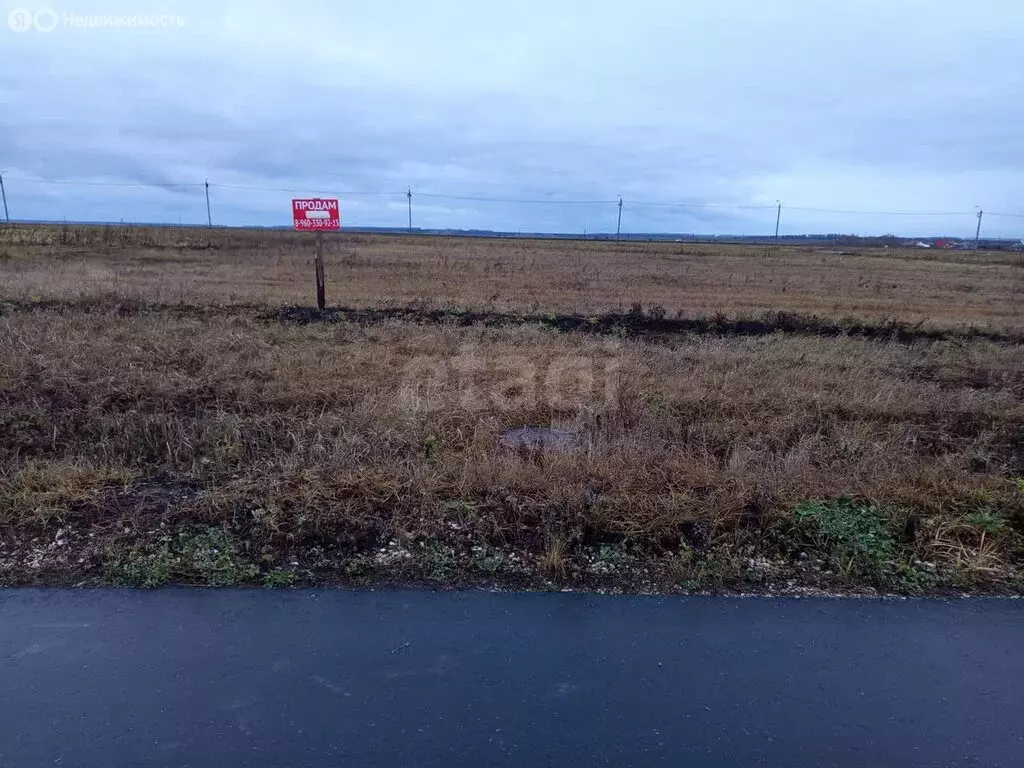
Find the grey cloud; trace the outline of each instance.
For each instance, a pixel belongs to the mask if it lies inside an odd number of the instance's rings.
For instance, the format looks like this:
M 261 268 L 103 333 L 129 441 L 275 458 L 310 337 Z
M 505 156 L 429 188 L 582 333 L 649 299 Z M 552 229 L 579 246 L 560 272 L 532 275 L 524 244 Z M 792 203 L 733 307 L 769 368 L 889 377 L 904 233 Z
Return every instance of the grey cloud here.
M 56 32 L 46 41 L 0 29 L 0 45 L 12 45 L 0 83 L 12 107 L 0 114 L 0 168 L 8 175 L 161 184 L 179 181 L 266 187 L 398 192 L 402 190 L 517 199 L 642 200 L 743 206 L 785 204 L 845 209 L 970 210 L 976 201 L 994 210 L 1022 211 L 1024 147 L 1019 140 L 1023 70 L 1006 31 L 1024 20 L 1024 11 L 1011 1 L 975 3 L 971 16 L 951 3 L 824 5 L 797 1 L 783 6 L 736 0 L 704 7 L 658 1 L 630 5 L 524 3 L 517 14 L 451 3 L 407 6 L 404 13 L 311 2 L 309 16 L 324 19 L 322 35 L 311 34 L 296 14 L 259 5 L 168 2 L 188 23 L 187 33 L 131 38 L 129 33 Z M 417 216 L 424 225 L 579 230 L 614 227 L 615 207 L 507 205 L 417 198 Z M 103 203 L 92 189 L 12 185 L 25 217 L 59 206 L 69 219 L 121 207 L 124 217 L 150 220 L 206 217 L 192 189 L 144 194 L 110 191 Z M 774 220 L 762 210 L 632 207 L 623 219 L 633 230 L 769 232 Z M 281 194 L 216 189 L 216 210 L 225 223 L 283 223 L 287 216 Z M 790 211 L 785 226 L 823 231 L 895 231 L 947 226 L 928 218 L 817 216 Z M 395 195 L 347 200 L 348 221 L 369 224 L 403 224 L 403 200 Z M 986 232 L 1013 234 L 1018 223 L 1009 219 L 988 222 Z

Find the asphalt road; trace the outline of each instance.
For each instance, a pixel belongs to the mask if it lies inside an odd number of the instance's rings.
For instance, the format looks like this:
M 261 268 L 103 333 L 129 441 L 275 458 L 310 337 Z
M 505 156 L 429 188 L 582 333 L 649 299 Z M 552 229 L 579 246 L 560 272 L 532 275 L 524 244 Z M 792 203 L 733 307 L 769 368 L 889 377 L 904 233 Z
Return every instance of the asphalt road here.
M 1019 601 L 921 601 L 611 597 L 568 594 L 494 594 L 478 592 L 174 590 L 148 592 L 0 590 L 0 766 L 274 766 L 688 766 L 928 766 L 1020 766 L 1024 761 L 1024 605 Z

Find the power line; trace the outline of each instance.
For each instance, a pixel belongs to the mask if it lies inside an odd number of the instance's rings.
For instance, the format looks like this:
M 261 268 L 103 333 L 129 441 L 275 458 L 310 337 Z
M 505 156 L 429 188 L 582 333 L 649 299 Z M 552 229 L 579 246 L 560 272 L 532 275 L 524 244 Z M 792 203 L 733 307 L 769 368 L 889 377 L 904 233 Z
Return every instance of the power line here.
M 761 210 L 774 210 L 776 205 L 741 205 L 719 204 L 677 203 L 649 201 L 639 201 L 627 199 L 623 202 L 633 205 L 659 207 L 684 208 L 707 209 Z
M 78 180 L 7 176 L 4 180 L 29 183 L 95 187 L 160 189 L 171 190 L 204 187 L 208 197 L 210 187 L 214 188 L 303 195 L 314 194 L 337 195 L 344 197 L 366 196 L 393 197 L 407 197 L 411 221 L 411 188 L 406 191 L 360 191 L 265 187 L 255 185 L 227 184 L 203 182 L 127 182 Z M 583 199 L 579 200 L 493 197 L 481 195 L 455 195 L 427 192 L 416 192 L 417 196 L 430 199 L 471 202 L 532 205 L 618 206 L 621 216 L 621 205 L 701 210 L 775 210 L 777 205 L 675 202 L 622 199 Z M 912 211 L 835 209 L 804 206 L 785 206 L 790 211 L 847 215 L 889 216 L 965 216 L 973 211 Z M 1024 219 L 1024 213 L 996 212 L 985 212 L 992 216 Z
M 416 196 L 438 199 L 465 201 L 486 202 L 521 204 L 548 204 L 571 205 L 616 205 L 619 200 L 564 200 L 542 199 L 512 199 L 477 196 L 458 196 L 433 193 L 417 192 Z
M 405 194 L 398 192 L 383 192 L 324 190 L 273 188 L 247 185 L 224 184 L 205 182 L 188 183 L 184 182 L 153 182 L 149 183 L 135 182 L 111 182 L 76 180 L 66 180 L 25 177 L 15 177 L 7 176 L 7 180 L 44 184 L 54 184 L 74 186 L 92 186 L 134 188 L 170 189 L 179 188 L 189 188 L 194 187 L 236 189 L 244 190 L 301 194 L 343 194 L 348 196 L 363 195 L 379 195 L 383 196 Z
M 866 210 L 845 210 L 807 207 L 791 206 L 786 205 L 787 210 L 793 210 L 809 212 L 815 212 L 858 215 L 883 215 L 906 216 L 952 216 L 974 214 L 970 211 L 937 212 L 921 211 L 888 211 Z
M 375 192 L 371 191 L 323 190 L 297 189 L 287 188 L 272 188 L 255 186 L 227 184 L 211 183 L 210 187 L 230 189 L 298 194 L 336 194 L 348 196 L 403 196 L 407 193 L 400 192 L 380 191 Z
M 795 211 L 861 215 L 936 216 L 953 216 L 970 214 L 970 211 L 939 212 L 931 211 L 890 211 L 868 210 L 847 210 L 786 205 L 786 209 Z M 678 203 L 650 201 L 624 200 L 631 205 L 678 208 L 741 210 L 775 210 L 777 205 L 714 204 L 692 203 Z
M 26 182 L 30 183 L 53 184 L 81 186 L 123 187 L 138 188 L 165 188 L 170 189 L 182 187 L 203 187 L 203 182 L 192 183 L 162 182 L 141 183 L 129 182 L 109 182 L 66 180 L 24 177 L 12 177 L 8 176 L 7 180 Z

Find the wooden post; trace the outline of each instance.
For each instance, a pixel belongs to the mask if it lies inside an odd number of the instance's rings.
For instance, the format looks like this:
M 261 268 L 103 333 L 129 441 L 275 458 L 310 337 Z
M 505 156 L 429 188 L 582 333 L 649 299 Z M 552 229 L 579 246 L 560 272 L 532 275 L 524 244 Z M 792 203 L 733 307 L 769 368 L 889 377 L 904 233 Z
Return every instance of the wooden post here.
M 208 228 L 212 228 L 212 219 L 210 206 L 209 187 L 208 178 L 205 182 L 205 193 L 206 203 L 208 218 Z
M 320 311 L 325 311 L 325 285 L 323 261 L 323 233 L 317 230 L 315 245 L 315 268 L 316 282 L 317 306 Z
M 774 239 L 774 248 L 777 255 L 779 240 L 779 229 L 781 217 L 781 202 L 777 200 L 777 216 Z
M 10 222 L 7 203 L 6 195 L 3 183 L 2 174 L 0 174 L 0 196 L 2 196 L 5 220 L 5 223 L 9 224 Z

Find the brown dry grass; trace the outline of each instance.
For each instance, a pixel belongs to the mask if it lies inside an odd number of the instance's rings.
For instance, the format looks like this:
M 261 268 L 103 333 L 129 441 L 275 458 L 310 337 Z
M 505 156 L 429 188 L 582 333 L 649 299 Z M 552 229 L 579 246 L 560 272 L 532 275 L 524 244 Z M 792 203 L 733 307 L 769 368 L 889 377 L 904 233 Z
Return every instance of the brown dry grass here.
M 540 562 L 556 573 L 573 542 L 626 539 L 654 546 L 677 540 L 696 522 L 709 523 L 718 541 L 737 549 L 785 523 L 795 503 L 849 495 L 907 511 L 917 520 L 960 526 L 965 515 L 987 508 L 1012 516 L 1021 501 L 1011 479 L 1024 474 L 1023 349 L 986 342 L 901 345 L 854 339 L 796 338 L 688 338 L 670 346 L 561 335 L 530 328 L 500 330 L 351 325 L 290 327 L 262 323 L 243 313 L 203 319 L 169 312 L 130 315 L 42 312 L 8 316 L 1 327 L 4 432 L 2 521 L 8 524 L 90 525 L 106 531 L 143 530 L 195 521 L 241 526 L 254 546 L 278 553 L 322 543 L 445 536 L 453 523 L 482 542 L 540 552 Z M 583 434 L 584 446 L 565 452 L 519 453 L 498 445 L 503 427 L 555 423 Z M 191 489 L 172 503 L 124 494 L 132 478 L 157 474 Z M 947 559 L 949 537 L 933 525 L 911 539 L 923 559 Z
M 385 306 L 452 307 L 509 311 L 596 313 L 626 309 L 637 303 L 692 317 L 723 313 L 730 316 L 756 315 L 768 310 L 867 320 L 894 319 L 936 327 L 977 327 L 1024 330 L 1024 269 L 1017 253 L 877 249 L 837 250 L 785 246 L 767 256 L 764 247 L 660 243 L 466 239 L 342 234 L 327 235 L 328 304 L 358 307 Z M 7 298 L 75 299 L 114 295 L 152 303 L 304 305 L 312 303 L 312 236 L 288 231 L 55 227 L 13 227 L 0 234 L 0 293 Z
M 1 299 L 56 298 L 74 301 L 32 311 L 31 303 L 0 316 L 0 546 L 0 578 L 30 580 L 41 572 L 60 582 L 97 572 L 101 562 L 184 525 L 218 525 L 238 538 L 245 556 L 268 567 L 298 561 L 328 578 L 365 568 L 365 559 L 384 541 L 427 543 L 409 577 L 452 577 L 457 551 L 488 572 L 511 551 L 551 578 L 579 580 L 638 558 L 646 567 L 671 554 L 661 580 L 713 586 L 761 576 L 813 584 L 854 583 L 865 574 L 835 574 L 794 523 L 793 510 L 801 501 L 849 496 L 882 509 L 900 556 L 888 565 L 887 585 L 1012 585 L 1022 572 L 1019 532 L 1024 526 L 1024 349 L 1018 344 L 956 339 L 912 343 L 778 334 L 758 338 L 682 335 L 655 343 L 561 333 L 537 326 L 489 328 L 401 323 L 283 325 L 246 306 L 207 314 L 144 302 L 308 303 L 305 259 L 290 233 L 203 233 L 220 247 L 201 251 L 159 241 L 174 231 L 156 231 L 144 245 L 45 242 L 56 230 L 19 231 L 0 266 Z M 674 245 L 459 241 L 358 236 L 335 239 L 336 290 L 345 304 L 443 304 L 541 310 L 615 308 L 635 300 L 693 312 L 785 308 L 912 320 L 924 312 L 938 327 L 980 323 L 1000 330 L 1022 328 L 1009 287 L 1021 272 L 1006 255 L 939 254 L 903 260 L 882 252 L 842 258 L 790 249 L 767 259 L 757 250 Z M 581 445 L 566 451 L 509 450 L 498 441 L 504 427 L 555 424 L 581 435 Z M 56 530 L 94 535 L 105 547 L 53 564 L 23 548 Z M 842 293 L 858 273 L 887 286 L 872 305 L 863 292 Z M 617 548 L 591 569 L 584 553 Z M 729 290 L 708 286 L 725 263 Z M 402 561 L 389 549 L 368 567 Z M 670 279 L 683 271 L 690 289 Z M 970 282 L 980 295 L 956 289 Z

